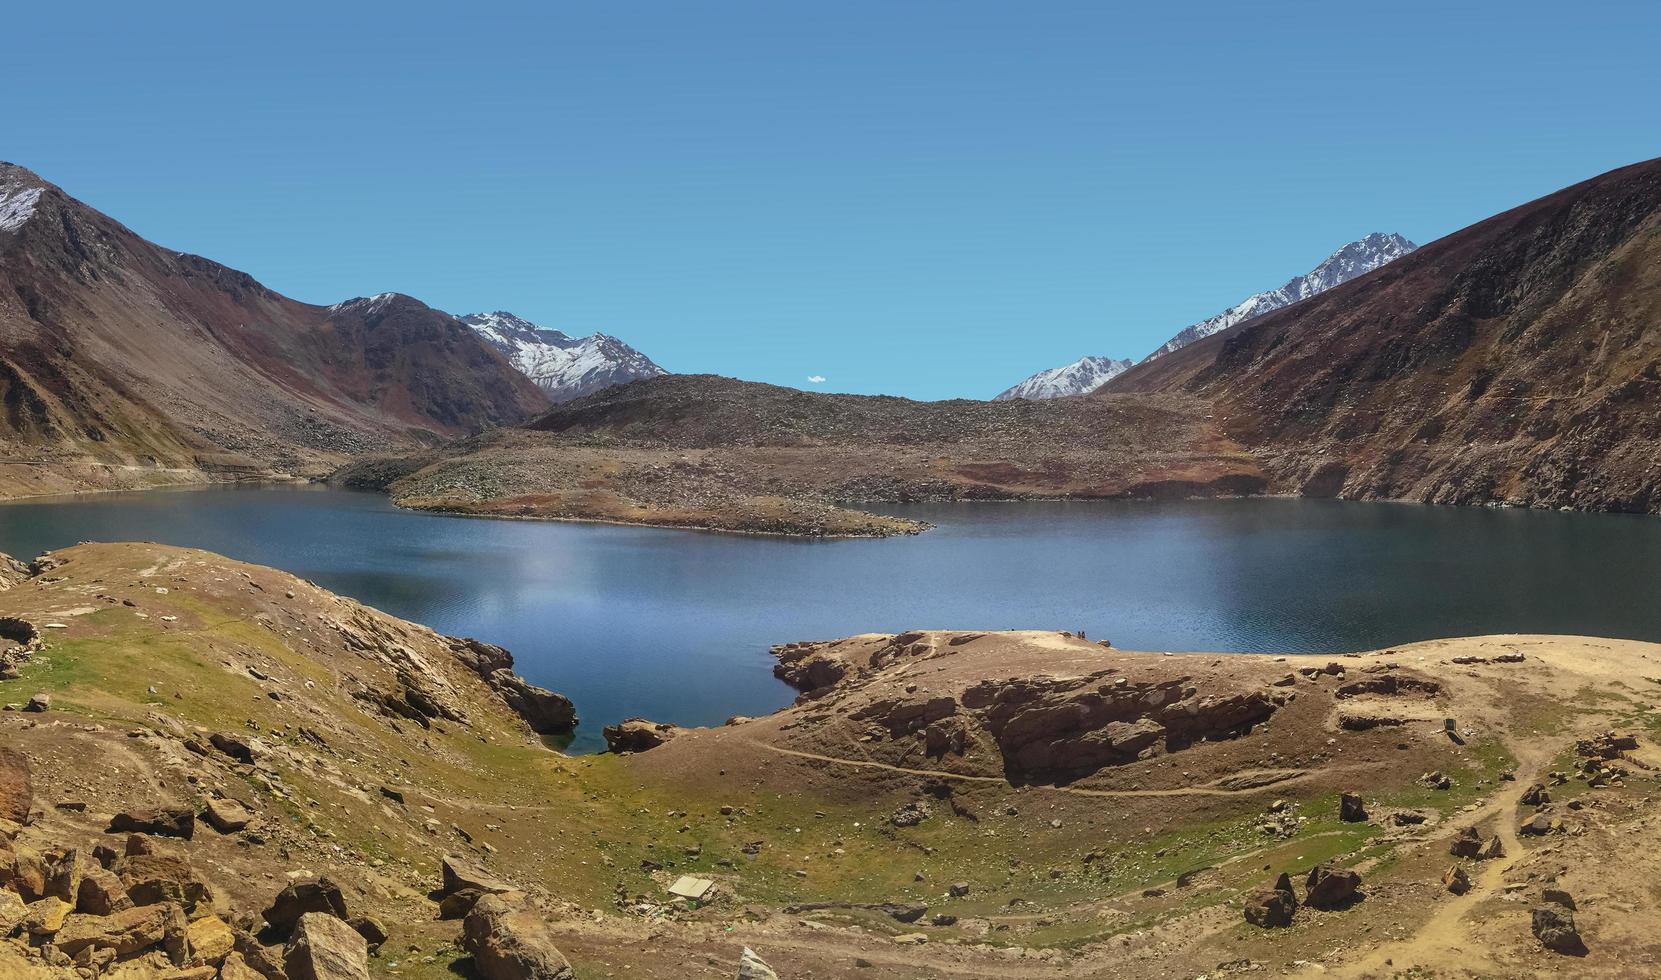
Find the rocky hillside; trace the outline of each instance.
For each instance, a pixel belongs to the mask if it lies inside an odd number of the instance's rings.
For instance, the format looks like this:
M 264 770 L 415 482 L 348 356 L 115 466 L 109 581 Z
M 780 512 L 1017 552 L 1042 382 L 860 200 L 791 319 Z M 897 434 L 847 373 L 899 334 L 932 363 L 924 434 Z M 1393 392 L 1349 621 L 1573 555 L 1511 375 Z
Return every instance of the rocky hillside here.
M 525 419 L 548 404 L 545 397 L 464 324 L 411 298 L 389 294 L 321 308 L 276 294 L 249 276 L 203 258 L 156 246 L 21 167 L 0 163 L 0 394 L 7 409 L 0 418 L 0 492 L 168 482 L 236 472 L 319 472 L 370 448 L 435 441 Z
M 1016 399 L 1038 400 L 1084 394 L 1092 392 L 1132 366 L 1134 362 L 1128 359 L 1115 360 L 1107 357 L 1087 356 L 1068 365 L 1039 372 L 998 394 L 993 400 L 998 401 Z
M 1661 160 L 1613 171 L 1478 223 L 1326 293 L 1244 324 L 1127 372 L 1103 390 L 1115 393 L 1183 393 L 1208 400 L 1225 431 L 1260 459 L 1277 490 L 1323 496 L 1408 499 L 1442 503 L 1499 503 L 1644 512 L 1661 509 Z
M 1147 357 L 1152 360 L 1234 326 L 1319 294 L 1374 270 L 1415 250 L 1417 246 L 1399 234 L 1375 232 L 1341 247 L 1308 273 L 1290 280 L 1280 288 L 1255 294 L 1214 316 L 1184 328 Z
M 566 518 L 815 535 L 878 535 L 918 530 L 918 525 L 838 507 L 847 501 L 1048 497 L 1153 497 L 1247 493 L 1262 488 L 1255 465 L 1213 430 L 1200 403 L 1184 398 L 916 402 L 892 397 L 822 394 L 710 376 L 672 375 L 612 388 L 560 406 L 518 429 L 495 431 L 436 451 L 354 464 L 336 478 L 354 486 L 385 489 L 403 506 L 465 513 Z
M 0 834 L 0 976 L 92 980 L 564 980 L 569 977 L 914 979 L 923 976 L 1061 979 L 1241 975 L 1622 977 L 1654 974 L 1661 962 L 1649 885 L 1661 871 L 1652 846 L 1661 723 L 1661 647 L 1629 641 L 1513 636 L 1434 642 L 1338 658 L 1130 653 L 1071 633 L 924 631 L 778 646 L 778 673 L 802 693 L 781 712 L 702 730 L 635 720 L 606 733 L 618 752 L 566 758 L 537 738 L 575 724 L 571 703 L 517 679 L 507 651 L 394 619 L 274 570 L 154 544 L 85 544 L 0 571 Z
M 667 373 L 648 357 L 619 339 L 598 333 L 576 339 L 557 330 L 539 326 L 507 312 L 466 314 L 459 317 L 532 381 L 555 403 L 569 401 L 605 388 Z

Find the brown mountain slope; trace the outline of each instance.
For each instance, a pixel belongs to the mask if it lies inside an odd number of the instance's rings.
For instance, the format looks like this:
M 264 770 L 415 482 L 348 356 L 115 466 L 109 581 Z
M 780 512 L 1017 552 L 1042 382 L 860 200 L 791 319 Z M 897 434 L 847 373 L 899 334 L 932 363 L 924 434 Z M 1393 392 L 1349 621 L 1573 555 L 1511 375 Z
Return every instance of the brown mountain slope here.
M 355 485 L 388 489 L 396 502 L 421 509 L 805 534 L 882 534 L 919 529 L 915 524 L 833 507 L 840 501 L 1183 496 L 1258 492 L 1264 483 L 1255 464 L 1206 419 L 1204 402 L 1183 395 L 997 402 L 966 401 L 920 402 L 891 397 L 822 394 L 711 376 L 681 375 L 640 380 L 561 405 L 520 429 L 496 430 L 430 454 L 354 466 L 339 478 Z
M 1500 502 L 1640 512 L 1661 511 L 1661 165 L 1661 160 L 1624 167 L 1478 223 L 1350 283 L 1127 372 L 1106 387 L 1109 393 L 1182 393 L 1214 401 L 1218 423 L 1259 458 L 1278 490 L 1355 498 L 1399 498 L 1445 503 Z
M 390 294 L 324 308 L 285 298 L 246 275 L 203 258 L 158 247 L 19 166 L 0 163 L 0 464 L 0 489 L 29 488 L 28 466 L 85 474 L 101 470 L 152 475 L 164 483 L 166 470 L 196 471 L 229 465 L 268 470 L 311 470 L 371 447 L 457 436 L 526 418 L 547 403 L 539 391 L 457 320 L 407 297 Z

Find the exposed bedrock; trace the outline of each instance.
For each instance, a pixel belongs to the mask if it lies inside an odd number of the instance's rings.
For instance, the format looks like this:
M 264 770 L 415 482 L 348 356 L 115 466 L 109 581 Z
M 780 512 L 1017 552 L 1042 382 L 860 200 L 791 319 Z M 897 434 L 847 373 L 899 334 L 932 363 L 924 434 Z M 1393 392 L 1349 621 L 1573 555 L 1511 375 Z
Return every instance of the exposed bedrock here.
M 998 755 L 1004 775 L 1012 781 L 1069 780 L 1157 753 L 1180 751 L 1196 742 L 1237 738 L 1271 717 L 1288 696 L 1279 690 L 1222 686 L 1186 675 L 1137 681 L 1109 669 L 1071 677 L 1046 675 L 979 680 L 958 691 L 925 689 L 909 678 L 912 661 L 953 655 L 955 649 L 984 635 L 905 633 L 883 643 L 854 649 L 842 644 L 794 644 L 774 649 L 780 660 L 776 674 L 803 689 L 799 704 L 823 703 L 864 729 L 864 738 L 878 743 L 920 739 L 923 752 L 934 759 Z

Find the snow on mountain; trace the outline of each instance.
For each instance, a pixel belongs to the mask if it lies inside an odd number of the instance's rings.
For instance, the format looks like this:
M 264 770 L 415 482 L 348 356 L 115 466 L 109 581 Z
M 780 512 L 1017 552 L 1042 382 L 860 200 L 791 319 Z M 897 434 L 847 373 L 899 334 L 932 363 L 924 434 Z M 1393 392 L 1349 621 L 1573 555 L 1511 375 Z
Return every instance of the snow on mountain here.
M 1277 289 L 1256 294 L 1210 318 L 1185 328 L 1147 357 L 1152 360 L 1233 326 L 1315 295 L 1372 271 L 1414 250 L 1417 246 L 1399 234 L 1372 233 L 1357 241 L 1344 245 L 1306 275 L 1293 279 Z
M 993 400 L 1029 399 L 1040 400 L 1089 393 L 1134 365 L 1130 359 L 1117 360 L 1096 356 L 1087 356 L 1068 365 L 1039 372 L 997 395 Z
M 510 313 L 499 311 L 492 313 L 475 313 L 458 317 L 557 402 L 569 401 L 603 388 L 668 373 L 643 354 L 614 337 L 599 333 L 576 339 L 560 331 L 539 326 Z
M 0 231 L 12 232 L 21 228 L 33 215 L 44 188 L 25 181 L 21 173 L 10 173 L 0 177 Z

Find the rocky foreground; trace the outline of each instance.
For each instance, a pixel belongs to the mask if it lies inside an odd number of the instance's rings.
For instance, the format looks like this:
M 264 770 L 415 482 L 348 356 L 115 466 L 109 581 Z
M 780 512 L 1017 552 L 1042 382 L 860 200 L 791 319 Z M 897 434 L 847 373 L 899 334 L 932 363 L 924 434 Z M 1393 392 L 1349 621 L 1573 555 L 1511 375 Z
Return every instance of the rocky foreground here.
M 0 882 L 0 976 L 272 980 L 402 977 L 1125 977 L 1322 973 L 1343 976 L 1649 976 L 1661 969 L 1654 897 L 1661 647 L 1633 642 L 1522 636 L 1449 640 L 1341 657 L 1132 653 L 1068 633 L 919 632 L 780 646 L 777 673 L 801 693 L 790 708 L 701 730 L 636 719 L 607 729 L 611 754 L 565 758 L 542 742 L 577 723 L 570 702 L 516 678 L 507 652 L 396 620 L 272 570 L 158 545 L 82 545 L 0 573 Z

